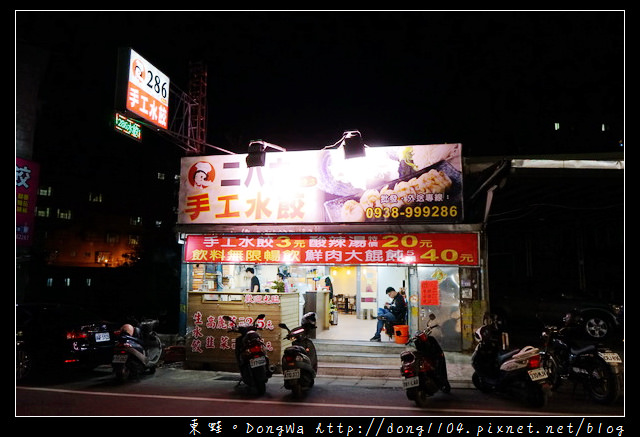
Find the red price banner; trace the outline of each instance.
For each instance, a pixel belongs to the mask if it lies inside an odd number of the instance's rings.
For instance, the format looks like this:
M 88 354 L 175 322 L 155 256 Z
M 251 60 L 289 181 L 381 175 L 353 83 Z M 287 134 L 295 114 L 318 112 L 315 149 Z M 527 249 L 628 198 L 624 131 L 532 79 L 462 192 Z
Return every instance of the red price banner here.
M 269 236 L 263 235 L 188 235 L 185 247 L 185 262 L 240 263 L 337 264 L 386 264 L 455 265 L 466 265 L 471 266 L 479 264 L 478 243 L 478 235 L 474 233 L 436 233 L 432 234 L 351 234 L 329 235 L 322 234 Z

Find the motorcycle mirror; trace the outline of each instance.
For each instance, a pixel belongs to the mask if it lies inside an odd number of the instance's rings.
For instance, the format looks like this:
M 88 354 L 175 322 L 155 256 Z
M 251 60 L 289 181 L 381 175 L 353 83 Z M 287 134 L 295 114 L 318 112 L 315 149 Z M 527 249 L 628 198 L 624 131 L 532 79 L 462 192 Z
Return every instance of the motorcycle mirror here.
M 284 323 L 279 323 L 279 325 L 277 325 L 281 328 L 289 330 L 288 329 L 288 328 L 286 324 Z
M 435 314 L 431 313 L 429 316 L 430 321 L 431 320 L 435 320 L 436 317 Z
M 231 317 L 227 315 L 223 315 L 223 319 L 226 321 L 231 321 Z
M 257 320 L 263 319 L 265 318 L 265 314 L 259 314 L 256 319 Z

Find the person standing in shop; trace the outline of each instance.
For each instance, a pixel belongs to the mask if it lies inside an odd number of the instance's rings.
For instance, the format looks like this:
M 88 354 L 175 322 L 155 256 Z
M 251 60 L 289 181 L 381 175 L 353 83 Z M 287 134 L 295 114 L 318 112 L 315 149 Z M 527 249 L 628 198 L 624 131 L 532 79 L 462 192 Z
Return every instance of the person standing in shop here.
M 260 283 L 258 278 L 255 274 L 255 270 L 250 267 L 245 270 L 245 271 L 251 275 L 251 280 L 250 291 L 253 292 L 260 292 Z
M 287 293 L 291 291 L 290 288 L 290 286 L 283 273 L 279 272 L 277 274 L 278 278 L 278 282 L 279 281 L 283 282 L 283 292 Z

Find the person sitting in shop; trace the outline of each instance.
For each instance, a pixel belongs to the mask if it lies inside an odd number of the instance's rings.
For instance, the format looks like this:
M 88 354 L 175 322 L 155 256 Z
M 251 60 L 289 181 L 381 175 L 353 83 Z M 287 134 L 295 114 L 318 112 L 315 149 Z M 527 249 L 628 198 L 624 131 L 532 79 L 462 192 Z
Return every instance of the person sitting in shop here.
M 245 270 L 245 271 L 251 275 L 251 282 L 250 291 L 253 292 L 260 292 L 260 283 L 258 278 L 255 274 L 255 270 L 250 267 Z
M 389 325 L 393 325 L 403 323 L 406 317 L 407 305 L 403 296 L 392 287 L 386 288 L 386 293 L 393 301 L 385 303 L 384 308 L 379 308 L 378 311 L 376 334 L 369 340 L 380 342 L 381 340 L 381 331 L 386 321 Z

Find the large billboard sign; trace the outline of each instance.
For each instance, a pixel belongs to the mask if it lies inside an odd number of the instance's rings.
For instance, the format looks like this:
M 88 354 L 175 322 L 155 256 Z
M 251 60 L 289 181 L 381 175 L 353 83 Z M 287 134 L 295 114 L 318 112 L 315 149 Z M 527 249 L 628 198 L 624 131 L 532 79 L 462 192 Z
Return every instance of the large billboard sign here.
M 16 244 L 19 246 L 27 246 L 32 244 L 34 223 L 35 221 L 35 211 L 39 177 L 39 165 L 34 162 L 19 158 L 16 158 Z
M 167 129 L 169 120 L 169 102 L 170 82 L 167 76 L 132 49 L 128 48 L 119 50 L 119 67 L 118 84 L 116 91 L 117 109 L 126 111 L 163 129 Z
M 391 234 L 390 234 L 290 235 L 188 235 L 185 246 L 185 261 L 200 263 L 228 263 L 329 264 L 333 263 L 358 265 L 363 264 L 418 264 L 441 265 L 462 265 L 473 266 L 479 264 L 478 235 L 473 233 Z
M 182 157 L 178 224 L 315 224 L 338 223 L 400 223 L 404 224 L 445 223 L 460 223 L 463 219 L 463 201 L 461 144 L 429 145 L 381 147 L 367 147 L 365 157 L 346 159 L 342 148 L 291 152 L 267 152 L 264 167 L 246 167 L 246 154 Z

